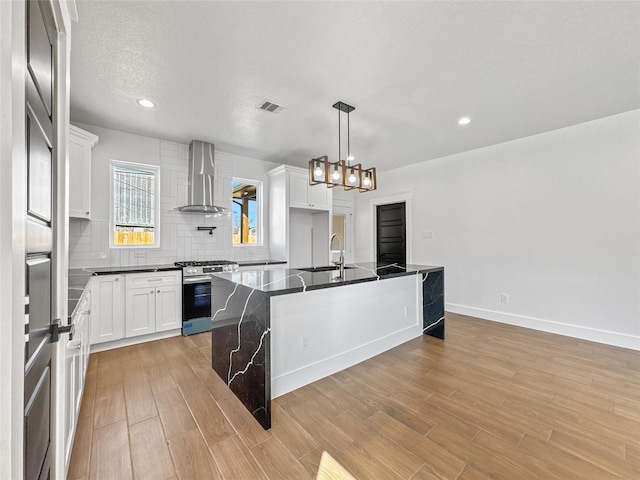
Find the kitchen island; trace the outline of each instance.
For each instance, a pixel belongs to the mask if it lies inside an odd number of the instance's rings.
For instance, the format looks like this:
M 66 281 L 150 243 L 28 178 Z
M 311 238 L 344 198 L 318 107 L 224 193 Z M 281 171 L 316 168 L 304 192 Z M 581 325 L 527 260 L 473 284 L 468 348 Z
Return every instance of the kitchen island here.
M 404 266 L 367 264 L 348 265 L 341 279 L 337 270 L 323 271 L 306 271 L 294 269 L 262 270 L 215 274 L 212 281 L 212 367 L 265 429 L 271 427 L 270 408 L 271 399 L 372 357 L 422 334 L 444 338 L 444 267 L 413 265 Z

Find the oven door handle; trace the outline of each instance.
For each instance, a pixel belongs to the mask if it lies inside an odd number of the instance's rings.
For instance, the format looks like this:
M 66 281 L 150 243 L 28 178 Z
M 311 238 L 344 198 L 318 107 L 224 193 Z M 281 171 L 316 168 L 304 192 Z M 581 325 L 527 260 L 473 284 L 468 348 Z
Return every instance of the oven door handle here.
M 213 278 L 209 275 L 205 275 L 207 276 L 188 277 L 184 277 L 183 280 L 183 284 L 202 283 L 202 282 L 211 281 L 212 279 Z

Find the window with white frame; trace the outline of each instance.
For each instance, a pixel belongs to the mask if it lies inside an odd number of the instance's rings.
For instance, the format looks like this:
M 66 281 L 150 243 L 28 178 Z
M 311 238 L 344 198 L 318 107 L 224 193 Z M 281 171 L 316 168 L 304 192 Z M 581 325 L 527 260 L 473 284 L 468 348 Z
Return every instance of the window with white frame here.
M 233 178 L 232 183 L 232 242 L 234 246 L 245 245 L 261 245 L 262 241 L 261 220 L 262 201 L 261 198 L 262 193 L 261 188 L 262 182 L 237 178 Z
M 158 213 L 159 205 L 158 198 L 159 168 L 155 166 L 116 161 L 111 161 L 111 190 L 110 243 L 111 247 L 159 247 Z

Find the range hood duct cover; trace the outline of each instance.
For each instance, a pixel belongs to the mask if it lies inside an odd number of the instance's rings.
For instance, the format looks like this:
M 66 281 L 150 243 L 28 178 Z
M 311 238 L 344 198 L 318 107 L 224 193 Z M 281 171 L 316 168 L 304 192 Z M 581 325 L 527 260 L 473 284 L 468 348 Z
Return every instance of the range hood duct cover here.
M 188 177 L 188 205 L 179 207 L 176 209 L 182 212 L 210 213 L 219 215 L 224 214 L 228 215 L 232 212 L 227 208 L 221 207 L 214 205 L 214 192 L 215 170 L 214 164 L 215 144 L 194 140 L 189 144 Z

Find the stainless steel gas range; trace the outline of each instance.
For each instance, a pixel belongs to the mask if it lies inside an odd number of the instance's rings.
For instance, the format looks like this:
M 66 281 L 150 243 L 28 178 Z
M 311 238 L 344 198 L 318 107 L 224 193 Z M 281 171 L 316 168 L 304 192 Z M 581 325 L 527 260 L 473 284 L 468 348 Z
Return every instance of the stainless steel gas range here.
M 215 260 L 211 261 L 189 261 L 175 262 L 176 266 L 183 267 L 183 310 L 182 335 L 189 335 L 212 330 L 211 317 L 212 313 L 211 296 L 211 277 L 212 273 L 233 272 L 238 270 L 238 264 L 232 261 L 222 260 Z

